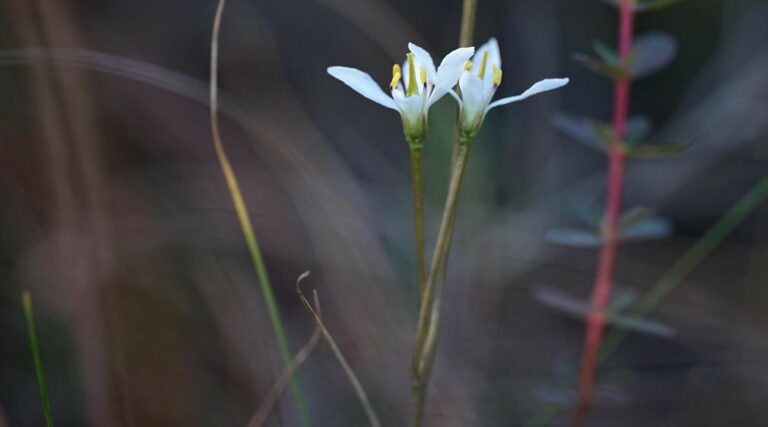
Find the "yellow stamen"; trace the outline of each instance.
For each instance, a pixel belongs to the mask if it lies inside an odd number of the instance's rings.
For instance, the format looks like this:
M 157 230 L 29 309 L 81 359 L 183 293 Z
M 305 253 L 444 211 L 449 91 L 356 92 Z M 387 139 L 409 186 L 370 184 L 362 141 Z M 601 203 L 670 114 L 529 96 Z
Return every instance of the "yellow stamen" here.
M 471 60 L 467 60 L 465 64 L 464 70 L 466 71 L 470 71 L 472 69 L 473 65 L 473 64 Z
M 500 85 L 502 78 L 502 70 L 497 67 L 494 64 L 492 67 L 493 76 L 492 74 L 492 81 L 494 85 L 498 87 Z
M 392 77 L 393 75 L 390 85 L 391 89 L 395 89 L 399 83 L 402 77 L 401 68 L 399 64 L 394 64 L 393 66 L 392 73 Z
M 483 53 L 482 61 L 478 76 L 479 78 L 484 79 L 484 77 L 487 65 L 489 55 L 489 51 L 487 50 Z
M 427 81 L 427 72 L 425 68 L 424 66 L 420 67 L 420 79 L 422 84 L 425 85 L 426 85 Z
M 411 96 L 417 94 L 418 90 L 418 86 L 416 80 L 416 74 L 413 56 L 413 54 L 409 52 L 407 55 L 408 64 L 409 72 L 409 78 L 407 91 L 406 95 L 410 97 Z

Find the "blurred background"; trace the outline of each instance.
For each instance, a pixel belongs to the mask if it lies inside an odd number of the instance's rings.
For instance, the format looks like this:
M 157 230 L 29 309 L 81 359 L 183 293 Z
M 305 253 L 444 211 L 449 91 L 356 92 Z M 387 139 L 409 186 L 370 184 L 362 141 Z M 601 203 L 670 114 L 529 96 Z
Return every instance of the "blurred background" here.
M 42 426 L 44 421 L 20 300 L 22 289 L 31 290 L 56 426 L 245 426 L 284 367 L 211 140 L 207 104 L 210 35 L 214 0 L 0 0 L 0 426 Z M 228 0 L 221 35 L 220 70 L 223 138 L 241 183 L 294 349 L 304 345 L 314 325 L 295 294 L 295 278 L 309 269 L 305 289 L 318 289 L 326 323 L 360 377 L 385 425 L 405 425 L 410 410 L 408 367 L 416 314 L 408 153 L 398 116 L 362 98 L 325 73 L 329 65 L 346 65 L 366 70 L 386 88 L 393 63 L 401 63 L 410 40 L 441 56 L 456 47 L 461 13 L 460 0 Z M 427 411 L 428 426 L 568 425 L 585 325 L 577 308 L 589 299 L 598 249 L 563 247 L 545 238 L 551 229 L 579 226 L 583 211 L 600 211 L 604 188 L 605 157 L 557 129 L 557 117 L 611 119 L 612 84 L 573 61 L 573 53 L 589 53 L 596 38 L 615 46 L 616 12 L 599 0 L 479 0 L 475 39 L 477 46 L 493 35 L 500 41 L 505 76 L 499 94 L 512 96 L 543 77 L 571 77 L 568 87 L 492 112 L 476 142 L 460 204 L 444 304 L 444 324 Z M 615 280 L 624 295 L 642 295 L 768 171 L 768 0 L 688 0 L 671 8 L 638 16 L 637 32 L 664 31 L 676 37 L 678 54 L 667 68 L 634 84 L 630 111 L 654 123 L 649 139 L 692 144 L 682 156 L 630 163 L 624 205 L 650 207 L 674 229 L 621 247 Z M 621 344 L 598 373 L 598 390 L 590 426 L 757 426 L 768 420 L 768 213 L 763 202 L 729 234 Z M 361 426 L 367 422 L 345 375 L 323 342 L 298 372 L 316 426 Z M 456 107 L 448 97 L 432 110 L 425 156 L 429 248 L 434 238 L 445 194 Z M 286 392 L 266 425 L 298 426 L 294 402 Z

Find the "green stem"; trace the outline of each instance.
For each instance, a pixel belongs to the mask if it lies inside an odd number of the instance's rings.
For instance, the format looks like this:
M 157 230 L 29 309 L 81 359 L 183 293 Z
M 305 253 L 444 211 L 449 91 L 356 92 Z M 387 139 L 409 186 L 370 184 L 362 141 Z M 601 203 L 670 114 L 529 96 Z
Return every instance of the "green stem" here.
M 284 363 L 288 366 L 292 363 L 293 357 L 269 276 L 250 218 L 238 181 L 227 154 L 223 146 L 220 131 L 218 116 L 218 42 L 223 12 L 226 0 L 219 0 L 214 20 L 212 33 L 211 46 L 210 81 L 210 119 L 214 148 L 232 200 L 253 264 L 258 276 L 261 292 L 264 297 L 268 313 Z M 298 380 L 294 375 L 291 380 L 291 388 L 299 413 L 302 425 L 306 427 L 312 425 L 307 406 Z
M 22 304 L 27 326 L 29 342 L 42 401 L 46 426 L 53 427 L 53 421 L 49 398 L 42 363 L 38 342 L 35 326 L 34 316 L 30 292 L 25 289 L 22 293 Z
M 454 140 L 451 157 L 452 173 L 441 225 L 431 263 L 429 275 L 425 282 L 421 293 L 420 310 L 411 369 L 413 402 L 413 410 L 411 426 L 418 427 L 422 425 L 428 384 L 437 343 L 439 320 L 439 291 L 435 302 L 437 283 L 442 281 L 452 240 L 454 218 L 459 193 L 472 141 L 470 138 L 462 138 L 457 134 Z M 464 0 L 459 41 L 460 48 L 472 45 L 476 18 L 477 0 Z
M 416 259 L 418 275 L 418 287 L 419 305 L 423 298 L 424 290 L 426 279 L 425 252 L 424 204 L 423 199 L 422 168 L 422 157 L 423 145 L 416 142 L 414 143 L 409 143 L 410 151 L 411 170 L 414 217 L 414 228 Z
M 419 315 L 417 330 L 411 369 L 413 400 L 413 410 L 411 422 L 411 427 L 418 427 L 422 425 L 428 385 L 437 344 L 440 318 L 440 298 L 443 282 L 440 278 L 451 246 L 453 228 L 460 190 L 466 167 L 472 140 L 464 137 L 461 142 L 451 176 L 443 216 L 431 262 Z

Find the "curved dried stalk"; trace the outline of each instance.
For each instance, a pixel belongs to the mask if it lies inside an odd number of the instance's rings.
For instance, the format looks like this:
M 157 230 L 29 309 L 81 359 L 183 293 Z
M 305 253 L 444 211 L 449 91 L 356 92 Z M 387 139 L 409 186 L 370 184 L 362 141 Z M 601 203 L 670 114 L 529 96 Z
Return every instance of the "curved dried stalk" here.
M 261 404 L 248 424 L 248 427 L 259 427 L 264 425 L 278 400 L 285 390 L 297 369 L 303 364 L 316 347 L 321 336 L 321 332 L 320 328 L 316 326 L 311 336 L 307 342 L 296 355 L 292 361 L 286 368 L 280 378 L 275 383 L 263 399 Z M 322 316 L 320 303 L 316 291 L 314 294 L 314 301 L 315 309 L 319 316 Z M 308 271 L 299 277 L 296 282 L 297 289 L 302 280 L 308 276 Z
M 309 275 L 309 272 L 305 272 L 299 279 L 296 289 L 300 299 L 313 318 L 317 327 L 329 345 L 352 385 L 358 397 L 372 427 L 380 427 L 381 425 L 373 407 L 361 383 L 328 330 L 321 319 L 319 311 L 314 310 L 311 305 L 300 288 L 300 281 Z M 315 300 L 318 301 L 317 292 L 313 291 Z

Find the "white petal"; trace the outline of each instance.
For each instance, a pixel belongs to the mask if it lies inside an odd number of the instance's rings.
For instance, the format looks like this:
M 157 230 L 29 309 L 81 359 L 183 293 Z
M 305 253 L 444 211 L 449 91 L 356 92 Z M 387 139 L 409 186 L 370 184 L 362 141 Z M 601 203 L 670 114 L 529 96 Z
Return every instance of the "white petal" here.
M 486 66 L 486 73 L 492 73 L 492 69 L 494 65 L 501 70 L 501 59 L 500 52 L 497 40 L 495 38 L 491 38 L 477 50 L 472 60 L 473 62 L 473 66 L 472 70 L 474 74 L 478 74 L 482 65 L 482 61 L 486 51 L 488 52 L 488 60 Z
M 570 79 L 566 78 L 556 78 L 554 79 L 548 79 L 542 80 L 536 83 L 523 93 L 521 95 L 500 99 L 492 103 L 487 107 L 486 111 L 499 106 L 523 100 L 540 93 L 560 88 L 568 84 Z
M 465 65 L 474 52 L 474 48 L 470 47 L 468 48 L 459 48 L 450 53 L 442 60 L 437 72 L 437 77 L 435 81 L 435 87 L 427 105 L 430 106 L 447 94 L 457 83 L 464 72 Z
M 408 46 L 411 53 L 413 53 L 414 57 L 418 63 L 424 66 L 427 72 L 428 78 L 429 80 L 434 81 L 437 75 L 435 65 L 433 60 L 430 54 L 424 49 L 413 43 L 409 43 Z
M 463 73 L 459 81 L 459 85 L 461 90 L 462 103 L 462 115 L 466 120 L 473 121 L 478 119 L 480 115 L 484 114 L 486 105 L 484 100 L 483 87 L 483 81 L 473 73 L 468 71 Z
M 465 64 L 472 56 L 475 48 L 471 47 L 455 49 L 454 51 L 445 56 L 437 70 L 437 78 L 435 82 L 435 86 L 446 86 L 451 88 L 455 86 L 464 71 Z
M 444 97 L 448 93 L 448 89 L 441 87 L 435 87 L 430 95 L 430 96 L 426 103 L 426 107 L 429 108 L 435 103 Z
M 452 89 L 448 91 L 448 93 L 461 107 L 463 104 L 463 103 L 461 99 L 457 93 L 456 94 L 455 90 Z
M 423 101 L 420 95 L 406 96 L 402 90 L 394 90 L 392 92 L 394 101 L 405 120 L 411 122 L 415 123 L 420 119 L 423 112 Z
M 383 106 L 394 110 L 398 110 L 397 106 L 392 98 L 388 96 L 372 78 L 369 74 L 354 68 L 337 66 L 327 68 L 327 70 L 330 75 L 338 79 L 363 96 Z

